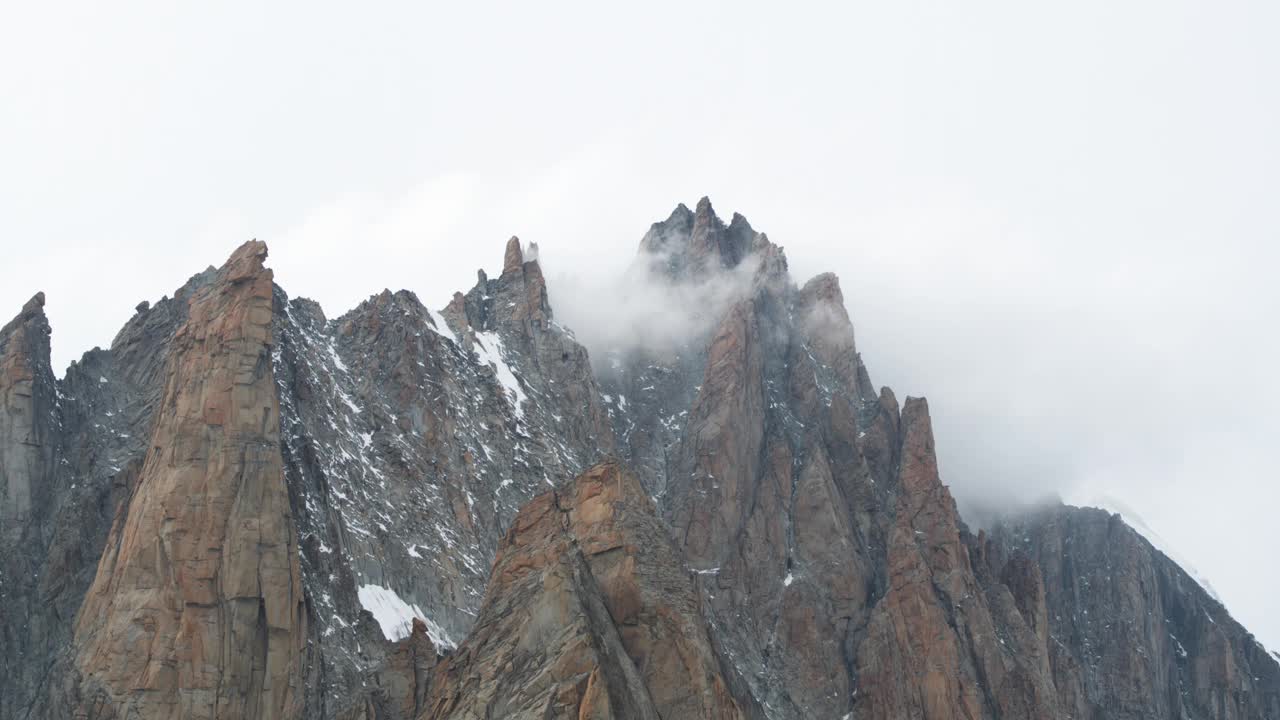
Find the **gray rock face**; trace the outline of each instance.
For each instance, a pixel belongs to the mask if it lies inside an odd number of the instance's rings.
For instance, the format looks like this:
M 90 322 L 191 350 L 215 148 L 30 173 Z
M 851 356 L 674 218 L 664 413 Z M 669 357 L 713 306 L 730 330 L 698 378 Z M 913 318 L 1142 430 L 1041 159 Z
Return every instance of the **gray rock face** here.
M 0 719 L 178 717 L 396 719 L 425 717 L 1028 718 L 1280 720 L 1280 667 L 1204 590 L 1116 518 L 1097 511 L 1061 507 L 1005 521 L 988 534 L 970 534 L 938 472 L 927 402 L 873 387 L 834 275 L 793 283 L 782 250 L 737 214 L 726 225 L 705 198 L 691 211 L 683 205 L 644 235 L 630 278 L 689 306 L 675 337 L 588 352 L 556 319 L 534 246 L 508 241 L 501 270 L 435 312 L 408 292 L 381 292 L 336 320 L 272 283 L 261 244 L 248 243 L 223 267 L 196 275 L 170 299 L 142 304 L 108 349 L 90 351 L 59 380 L 49 366 L 49 327 L 38 295 L 0 333 Z
M 327 321 L 316 304 L 276 293 L 276 348 L 273 360 L 282 403 L 286 469 L 302 542 L 302 565 L 312 621 L 307 682 L 308 717 L 343 717 L 362 704 L 360 693 L 385 660 L 380 637 L 395 641 L 410 631 L 408 607 L 422 613 L 431 642 L 439 649 L 455 648 L 475 622 L 498 543 L 520 506 L 535 494 L 575 474 L 613 448 L 612 436 L 584 349 L 553 321 L 538 263 L 523 261 L 519 241 L 512 240 L 501 277 L 481 280 L 466 296 L 459 295 L 444 314 L 426 309 L 411 292 L 383 292 L 337 320 Z M 379 626 L 362 611 L 370 605 L 382 607 L 388 620 Z
M 1002 569 L 1023 613 L 1032 612 L 1044 636 L 1061 708 L 1072 717 L 1129 719 L 1158 717 L 1231 719 L 1280 717 L 1280 669 L 1268 652 L 1215 601 L 1196 581 L 1117 516 L 1098 509 L 1057 507 L 999 524 L 985 540 L 985 553 L 992 568 Z

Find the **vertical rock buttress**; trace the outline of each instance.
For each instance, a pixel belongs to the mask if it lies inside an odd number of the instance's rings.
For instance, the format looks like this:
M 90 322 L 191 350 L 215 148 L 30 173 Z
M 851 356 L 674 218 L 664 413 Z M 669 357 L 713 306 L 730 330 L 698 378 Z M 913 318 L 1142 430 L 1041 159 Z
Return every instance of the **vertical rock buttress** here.
M 191 298 L 189 319 L 176 335 L 152 438 L 137 485 L 114 525 L 94 582 L 77 619 L 76 638 L 81 713 L 86 717 L 287 718 L 298 714 L 301 651 L 306 637 L 297 537 L 291 514 L 280 449 L 280 412 L 271 363 L 272 271 L 263 267 L 266 245 L 254 240 L 240 247 L 218 272 L 216 280 Z
M 44 295 L 38 292 L 23 308 L 19 316 L 0 330 L 0 538 L 16 539 L 28 519 L 36 499 L 45 491 L 52 471 L 51 419 L 54 402 L 54 381 L 49 365 L 49 325 L 43 311 Z

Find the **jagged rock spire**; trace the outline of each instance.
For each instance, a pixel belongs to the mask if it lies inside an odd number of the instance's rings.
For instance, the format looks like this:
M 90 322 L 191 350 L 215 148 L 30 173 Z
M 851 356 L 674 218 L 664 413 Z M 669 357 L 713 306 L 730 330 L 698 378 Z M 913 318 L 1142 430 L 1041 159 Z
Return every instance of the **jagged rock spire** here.
M 504 255 L 503 273 L 514 272 L 520 269 L 524 263 L 524 258 L 521 243 L 518 237 L 512 236 L 507 242 Z
M 54 380 L 50 365 L 50 327 L 44 312 L 45 294 L 38 291 L 22 308 L 18 315 L 0 330 L 0 534 L 14 531 L 33 509 L 33 503 L 47 487 L 52 469 L 52 425 L 50 416 L 55 400 Z
M 284 479 L 280 439 L 280 408 L 271 362 L 273 287 L 271 270 L 264 268 L 267 246 L 255 239 L 234 251 L 212 282 L 192 296 L 189 317 L 176 334 L 168 365 L 165 392 L 136 488 L 111 538 L 79 617 L 76 636 L 85 707 L 112 705 L 122 715 L 199 717 L 216 707 L 221 718 L 289 718 L 298 715 L 301 672 L 300 656 L 306 636 L 297 538 Z
M 45 295 L 43 291 L 39 291 L 24 304 L 22 317 L 33 317 L 37 314 L 43 314 L 43 310 L 45 303 Z

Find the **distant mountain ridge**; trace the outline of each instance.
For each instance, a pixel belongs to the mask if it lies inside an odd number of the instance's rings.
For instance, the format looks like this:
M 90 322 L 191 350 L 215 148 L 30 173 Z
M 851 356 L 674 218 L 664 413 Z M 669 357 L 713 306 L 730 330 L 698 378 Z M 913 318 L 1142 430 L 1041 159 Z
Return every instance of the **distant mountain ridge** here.
M 38 294 L 0 332 L 0 720 L 139 718 L 846 718 L 951 720 L 985 718 L 1280 720 L 1280 665 L 1197 580 L 1115 514 L 1088 508 L 1049 506 L 971 533 L 939 475 L 927 402 L 873 386 L 834 274 L 794 283 L 783 250 L 738 214 L 725 224 L 705 198 L 649 228 L 632 272 L 648 290 L 696 300 L 684 333 L 605 350 L 595 361 L 555 315 L 535 247 L 509 240 L 500 271 L 433 311 L 408 292 L 381 292 L 337 319 L 275 284 L 264 244 L 253 240 L 158 302 L 141 304 L 108 348 L 89 351 L 58 380 L 49 365 L 49 325 Z

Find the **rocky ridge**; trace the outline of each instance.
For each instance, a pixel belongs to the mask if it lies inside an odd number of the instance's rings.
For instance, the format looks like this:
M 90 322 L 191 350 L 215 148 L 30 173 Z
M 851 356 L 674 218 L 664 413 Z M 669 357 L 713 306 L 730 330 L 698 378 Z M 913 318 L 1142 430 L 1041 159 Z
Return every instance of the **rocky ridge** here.
M 508 241 L 502 271 L 434 312 L 407 291 L 379 293 L 336 320 L 274 284 L 263 244 L 253 241 L 154 305 L 143 303 L 109 349 L 89 352 L 59 381 L 48 365 L 49 326 L 38 295 L 0 333 L 0 641 L 0 718 L 379 718 L 582 717 L 751 718 L 1280 718 L 1280 672 L 1275 661 L 1201 587 L 1113 515 L 1065 507 L 1014 518 L 974 536 L 939 477 L 927 402 L 875 389 L 860 356 L 836 277 L 792 283 L 783 251 L 738 214 L 726 225 L 705 198 L 649 229 L 632 272 L 665 292 L 704 291 L 688 334 L 672 345 L 602 348 L 596 361 L 556 319 L 535 246 Z

